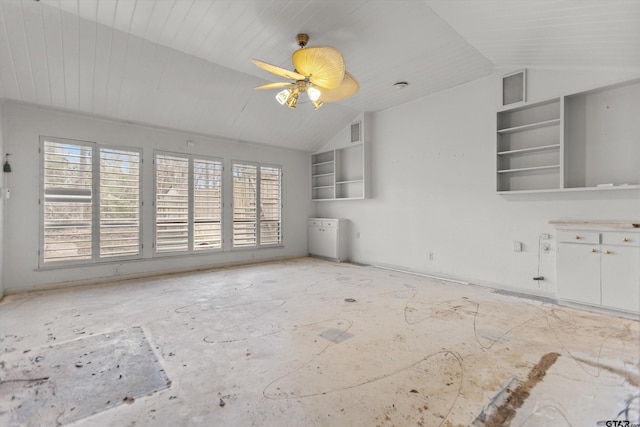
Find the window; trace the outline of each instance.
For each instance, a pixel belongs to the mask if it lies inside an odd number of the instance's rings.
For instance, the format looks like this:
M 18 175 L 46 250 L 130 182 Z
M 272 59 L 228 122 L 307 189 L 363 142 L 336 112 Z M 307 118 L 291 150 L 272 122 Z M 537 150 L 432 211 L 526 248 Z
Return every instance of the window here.
M 156 253 L 187 253 L 222 248 L 222 161 L 218 159 L 197 158 L 188 155 L 156 153 L 155 163 L 156 179 L 156 189 L 155 210 L 156 216 L 155 249 Z
M 233 162 L 233 247 L 237 248 L 276 245 L 282 243 L 281 214 L 282 210 L 281 201 L 281 167 L 262 165 L 244 162 Z
M 140 256 L 140 170 L 141 156 L 139 150 L 98 147 L 93 143 L 50 138 L 42 138 L 43 168 L 42 212 L 43 228 L 41 264 L 62 263 L 83 263 L 109 259 L 133 258 Z

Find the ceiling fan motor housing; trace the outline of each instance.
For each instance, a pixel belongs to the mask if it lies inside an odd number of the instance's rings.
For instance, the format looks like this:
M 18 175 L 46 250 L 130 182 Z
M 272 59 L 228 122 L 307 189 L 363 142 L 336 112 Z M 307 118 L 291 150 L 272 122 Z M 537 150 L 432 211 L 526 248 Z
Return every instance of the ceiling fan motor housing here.
M 296 36 L 297 41 L 300 48 L 302 48 L 306 46 L 308 42 L 309 38 L 310 37 L 306 34 L 302 33 Z

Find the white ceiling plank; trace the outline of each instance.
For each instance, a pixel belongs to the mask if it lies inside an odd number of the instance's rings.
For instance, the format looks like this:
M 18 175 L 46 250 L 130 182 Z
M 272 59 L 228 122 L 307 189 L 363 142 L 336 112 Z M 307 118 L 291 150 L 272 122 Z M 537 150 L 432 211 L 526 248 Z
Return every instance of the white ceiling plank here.
M 188 51 L 190 43 L 196 30 L 203 22 L 209 11 L 214 5 L 214 1 L 204 0 L 196 0 L 185 19 L 183 24 L 179 31 L 177 31 L 172 43 L 171 47 L 181 51 Z
M 41 9 L 44 31 L 44 38 L 45 50 L 48 67 L 49 81 L 51 93 L 51 101 L 53 106 L 60 108 L 66 108 L 66 88 L 65 73 L 64 52 L 61 23 L 60 10 L 56 8 L 46 7 L 44 4 Z
M 80 109 L 85 112 L 93 112 L 94 77 L 94 73 L 96 60 L 96 34 L 98 24 L 94 21 L 90 21 L 80 17 L 78 18 L 79 32 L 79 88 L 78 87 Z
M 176 0 L 164 0 L 166 1 L 156 2 L 146 29 L 145 38 L 155 41 L 156 43 L 160 43 L 163 30 L 169 18 Z
M 65 108 L 76 110 L 80 108 L 79 98 L 80 64 L 79 19 L 77 14 L 63 12 L 61 8 L 59 18 L 60 22 L 62 37 L 65 89 Z M 77 2 L 72 2 L 75 4 L 77 13 Z M 67 6 L 71 8 L 72 4 Z
M 482 2 L 466 2 L 464 12 L 452 2 L 444 0 L 426 0 L 428 4 L 463 37 L 498 67 L 516 64 L 532 67 L 546 67 L 553 66 L 576 67 L 640 68 L 640 2 L 619 0 L 600 1 L 596 0 L 538 1 L 514 1 L 486 0 Z
M 223 2 L 217 1 L 211 3 L 211 7 L 209 8 L 200 24 L 195 28 L 193 33 L 185 46 L 185 52 L 202 58 L 205 57 L 200 53 L 204 50 L 204 46 L 209 36 L 214 30 L 219 21 L 223 20 L 226 14 L 226 11 L 231 8 L 232 4 L 231 2 Z
M 126 80 L 129 80 L 131 92 L 127 93 L 123 87 L 123 93 L 127 95 L 120 97 L 125 99 L 125 104 L 120 114 L 125 116 L 127 120 L 133 120 L 133 115 L 139 110 L 141 103 L 145 109 L 149 102 L 149 98 L 157 88 L 153 84 L 150 77 L 156 67 L 154 62 L 155 52 L 157 45 L 153 42 L 145 40 L 141 40 L 139 54 L 135 61 L 128 62 L 135 65 L 130 70 Z
M 15 0 L 8 2 L 2 2 L 3 10 L 4 24 L 8 35 L 7 40 L 10 47 L 17 80 L 22 101 L 37 103 L 36 89 L 32 72 L 31 59 L 29 52 L 22 11 L 21 2 Z
M 131 32 L 130 31 L 135 11 L 139 5 L 145 1 L 142 0 L 118 0 L 117 6 L 115 15 L 113 23 L 113 27 L 117 30 L 127 33 Z
M 114 28 L 116 12 L 118 7 L 119 1 L 117 0 L 98 0 L 97 15 L 96 19 L 98 23 L 102 24 L 110 28 Z
M 0 1 L 0 58 L 4 58 L 0 62 L 0 81 L 2 82 L 3 94 L 2 96 L 10 99 L 21 100 L 22 98 L 14 64 L 13 54 L 9 42 L 5 21 L 4 6 Z
M 116 8 L 114 2 L 109 1 L 99 3 L 98 11 L 103 21 L 109 19 L 109 13 L 111 21 L 109 25 L 98 24 L 96 35 L 96 54 L 94 74 L 93 112 L 103 117 L 106 113 L 106 105 L 112 68 L 111 63 L 113 54 L 114 34 L 117 30 L 114 29 L 112 25 L 115 18 Z M 126 43 L 126 39 L 124 39 L 123 47 Z M 103 4 L 108 6 L 103 8 Z
M 169 47 L 173 47 L 174 42 L 178 34 L 183 27 L 188 16 L 195 3 L 195 0 L 182 0 L 180 1 L 176 1 L 170 15 L 162 29 L 162 32 L 159 39 L 159 43 Z
M 116 117 L 127 120 L 130 119 L 128 113 L 132 98 L 136 97 L 141 92 L 139 88 L 141 85 L 140 81 L 145 78 L 141 71 L 140 63 L 142 54 L 143 44 L 146 43 L 142 38 L 129 34 L 127 44 L 126 56 L 124 60 L 120 82 L 121 83 L 119 88 L 112 87 L 111 90 L 116 92 L 117 105 L 114 113 Z
M 52 105 L 52 95 L 49 80 L 49 73 L 42 16 L 42 9 L 40 4 L 33 2 L 22 2 L 22 7 L 21 9 L 29 56 L 29 62 L 32 69 L 31 73 L 36 91 L 36 99 L 39 104 L 44 105 Z
M 146 33 L 157 2 L 143 1 L 141 0 L 136 3 L 129 29 L 129 32 L 142 38 L 146 38 L 147 37 Z
M 121 90 L 124 68 L 125 70 L 125 62 L 127 55 L 130 35 L 118 30 L 113 30 L 111 44 L 111 51 L 107 84 L 106 88 L 105 115 L 110 116 L 117 116 L 119 101 L 119 97 L 121 94 Z
M 98 0 L 77 0 L 78 11 L 78 15 L 82 18 L 89 21 L 97 22 L 98 16 Z
M 217 21 L 203 46 L 199 56 L 212 62 L 218 62 L 220 56 L 233 51 L 230 45 L 236 32 L 231 29 L 236 25 L 240 18 L 251 5 L 249 2 L 236 1 L 232 3 L 230 7 L 225 13 L 224 19 Z

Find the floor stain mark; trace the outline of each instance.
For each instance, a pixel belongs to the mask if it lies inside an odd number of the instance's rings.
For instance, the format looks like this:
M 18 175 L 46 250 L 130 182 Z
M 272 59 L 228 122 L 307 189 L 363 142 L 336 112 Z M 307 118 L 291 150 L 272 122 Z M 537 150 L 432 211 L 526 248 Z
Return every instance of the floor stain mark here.
M 319 334 L 319 336 L 335 344 L 341 343 L 354 336 L 342 330 L 333 328 L 335 329 L 329 329 Z
M 501 390 L 500 395 L 506 390 L 508 397 L 496 407 L 489 410 L 490 414 L 486 414 L 485 411 L 474 421 L 473 426 L 492 427 L 508 427 L 515 416 L 517 411 L 524 403 L 529 396 L 532 389 L 540 382 L 544 379 L 547 371 L 557 360 L 560 354 L 552 352 L 544 355 L 540 360 L 530 371 L 526 380 L 522 382 L 514 389 L 511 388 L 514 382 L 510 383 L 505 390 Z M 497 397 L 494 401 L 499 399 Z
M 580 357 L 574 356 L 574 359 L 579 362 L 601 369 L 620 376 L 626 380 L 629 384 L 635 387 L 640 387 L 640 375 L 617 368 L 610 366 L 604 364 L 599 362 L 594 362 Z

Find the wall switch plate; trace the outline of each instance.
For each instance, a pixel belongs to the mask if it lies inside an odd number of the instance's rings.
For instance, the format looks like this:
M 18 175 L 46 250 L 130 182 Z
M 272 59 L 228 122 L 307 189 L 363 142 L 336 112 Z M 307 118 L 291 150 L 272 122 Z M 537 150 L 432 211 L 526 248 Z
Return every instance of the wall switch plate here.
M 543 233 L 540 235 L 541 239 L 546 240 L 550 239 L 550 234 L 546 233 Z
M 522 250 L 522 243 L 520 242 L 515 241 L 514 243 L 513 241 L 513 251 L 516 252 L 521 252 Z

